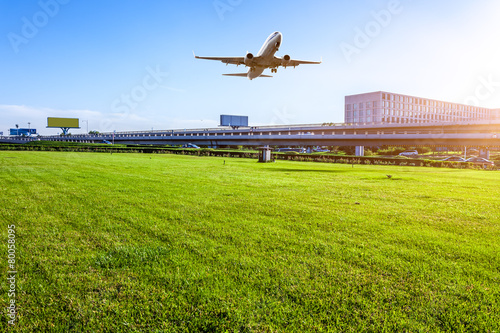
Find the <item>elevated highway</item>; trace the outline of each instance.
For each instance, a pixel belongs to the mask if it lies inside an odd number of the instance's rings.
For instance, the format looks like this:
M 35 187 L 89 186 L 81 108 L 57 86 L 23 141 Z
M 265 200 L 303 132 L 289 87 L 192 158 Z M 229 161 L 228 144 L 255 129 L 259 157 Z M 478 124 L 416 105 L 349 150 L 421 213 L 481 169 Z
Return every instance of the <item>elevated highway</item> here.
M 323 124 L 301 125 L 261 126 L 234 129 L 226 127 L 199 129 L 191 129 L 105 133 L 97 135 L 80 134 L 63 137 L 59 136 L 42 136 L 40 140 L 80 142 L 101 142 L 105 140 L 123 144 L 168 145 L 179 145 L 189 143 L 206 146 L 260 146 L 264 145 L 283 146 L 378 146 L 386 145 L 401 146 L 449 146 L 500 147 L 500 122 L 474 122 L 468 123 L 374 124 Z M 3 142 L 24 142 L 30 139 L 9 137 L 9 139 L 0 139 Z

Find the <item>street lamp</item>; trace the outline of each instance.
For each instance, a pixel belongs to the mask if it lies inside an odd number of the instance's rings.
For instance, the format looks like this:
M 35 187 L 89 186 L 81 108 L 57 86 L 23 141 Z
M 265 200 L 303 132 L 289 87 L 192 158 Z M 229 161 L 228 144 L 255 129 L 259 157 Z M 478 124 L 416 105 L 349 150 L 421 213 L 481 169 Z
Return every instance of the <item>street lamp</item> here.
M 89 133 L 88 128 L 88 120 L 82 120 L 82 122 L 86 122 L 87 126 L 87 135 Z
M 28 130 L 29 128 L 28 132 L 28 136 L 32 135 L 31 134 L 30 126 L 30 122 L 28 122 Z

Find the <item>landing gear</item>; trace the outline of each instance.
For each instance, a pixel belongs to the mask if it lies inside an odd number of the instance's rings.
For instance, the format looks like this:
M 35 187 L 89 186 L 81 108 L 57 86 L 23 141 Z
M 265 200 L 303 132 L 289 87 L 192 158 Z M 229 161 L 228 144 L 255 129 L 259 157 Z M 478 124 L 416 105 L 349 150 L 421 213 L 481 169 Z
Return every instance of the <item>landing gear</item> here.
M 271 69 L 271 73 L 277 73 L 277 69 L 273 68 L 275 69 Z

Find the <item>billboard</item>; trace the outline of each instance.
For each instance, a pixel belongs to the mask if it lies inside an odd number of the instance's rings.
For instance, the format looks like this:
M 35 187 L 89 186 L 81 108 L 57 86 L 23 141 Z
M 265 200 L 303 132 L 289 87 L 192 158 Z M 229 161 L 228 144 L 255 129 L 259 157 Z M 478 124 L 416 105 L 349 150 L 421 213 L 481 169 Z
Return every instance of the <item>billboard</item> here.
M 47 120 L 47 127 L 52 128 L 79 128 L 79 119 L 77 118 L 64 118 L 48 117 Z
M 220 126 L 225 126 L 240 127 L 242 126 L 247 127 L 248 125 L 248 116 L 225 115 L 224 115 L 220 115 Z
M 13 128 L 9 130 L 10 135 L 13 136 L 26 136 L 34 134 L 37 134 L 36 129 L 20 128 Z

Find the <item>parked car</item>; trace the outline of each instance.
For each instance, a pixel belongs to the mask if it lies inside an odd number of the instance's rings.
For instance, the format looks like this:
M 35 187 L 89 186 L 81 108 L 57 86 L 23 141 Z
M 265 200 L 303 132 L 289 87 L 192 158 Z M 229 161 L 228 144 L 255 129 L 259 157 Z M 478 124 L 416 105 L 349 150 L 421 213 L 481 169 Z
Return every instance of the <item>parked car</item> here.
M 111 144 L 113 143 L 107 140 L 102 140 L 101 143 L 106 144 Z
M 182 148 L 187 148 L 200 149 L 200 147 L 194 144 L 190 143 L 183 145 Z
M 405 151 L 399 154 L 399 156 L 412 157 L 414 157 L 418 156 L 418 151 L 414 150 L 407 150 L 409 151 Z
M 468 149 L 467 152 L 469 154 L 477 154 L 480 152 L 476 149 Z
M 481 157 L 472 157 L 468 159 L 467 158 L 466 162 L 472 163 L 476 165 L 488 166 L 492 166 L 496 164 L 494 162 Z
M 277 152 L 293 152 L 302 153 L 306 153 L 306 149 L 304 148 L 279 148 L 278 147 Z
M 312 151 L 316 152 L 330 152 L 330 150 L 321 148 L 317 148 Z
M 463 158 L 458 156 L 452 156 L 444 159 L 442 160 L 445 161 L 460 162 L 464 162 L 467 161 Z

